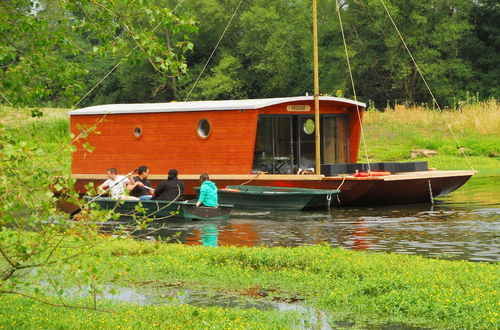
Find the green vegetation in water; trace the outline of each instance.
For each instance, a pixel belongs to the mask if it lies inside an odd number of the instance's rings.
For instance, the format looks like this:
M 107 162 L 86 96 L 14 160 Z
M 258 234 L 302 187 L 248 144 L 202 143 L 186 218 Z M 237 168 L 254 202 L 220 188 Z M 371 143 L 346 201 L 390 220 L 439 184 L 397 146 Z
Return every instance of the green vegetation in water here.
M 185 304 L 175 305 L 153 305 L 142 306 L 134 304 L 119 304 L 108 301 L 98 305 L 102 310 L 71 308 L 63 308 L 39 303 L 29 299 L 18 296 L 0 296 L 0 328 L 33 329 L 147 329 L 151 328 L 168 329 L 281 329 L 300 324 L 299 314 L 290 312 L 282 313 L 252 309 L 247 310 L 235 308 L 208 307 L 204 308 Z M 73 303 L 81 303 L 74 299 Z
M 276 311 L 243 310 L 238 308 L 204 307 L 160 305 L 153 306 L 99 302 L 95 305 L 93 298 L 75 300 L 43 296 L 47 285 L 39 285 L 47 276 L 58 285 L 52 292 L 63 292 L 82 284 L 78 269 L 85 269 L 92 264 L 93 292 L 100 292 L 99 288 L 111 283 L 120 287 L 147 286 L 159 288 L 172 286 L 188 289 L 197 289 L 218 294 L 261 295 L 261 299 L 298 302 L 324 312 L 331 325 L 343 320 L 348 320 L 356 325 L 396 323 L 418 326 L 446 328 L 498 328 L 500 324 L 498 309 L 500 280 L 498 265 L 494 264 L 439 260 L 401 254 L 372 253 L 351 251 L 327 246 L 308 246 L 292 248 L 275 248 L 259 247 L 247 248 L 227 247 L 211 248 L 97 236 L 92 239 L 98 245 L 89 252 L 75 257 L 70 267 L 56 264 L 45 268 L 43 274 L 31 276 L 33 292 L 37 292 L 36 296 L 54 303 L 66 302 L 111 311 L 112 313 L 79 310 L 75 308 L 57 308 L 37 303 L 15 295 L 0 295 L 0 325 L 32 327 L 40 325 L 50 328 L 62 326 L 95 327 L 120 326 L 128 328 L 150 325 L 196 328 L 215 328 L 222 324 L 224 328 L 297 328 L 299 319 L 298 312 L 282 314 Z

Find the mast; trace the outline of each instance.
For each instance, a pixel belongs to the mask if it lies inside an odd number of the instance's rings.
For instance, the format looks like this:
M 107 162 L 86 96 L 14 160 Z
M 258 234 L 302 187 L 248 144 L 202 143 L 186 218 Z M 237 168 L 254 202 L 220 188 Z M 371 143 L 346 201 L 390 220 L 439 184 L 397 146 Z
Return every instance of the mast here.
M 313 48 L 314 84 L 314 97 L 315 119 L 315 173 L 320 174 L 320 127 L 319 104 L 319 80 L 318 57 L 318 41 L 317 34 L 318 36 L 317 19 L 317 4 L 316 0 L 313 0 L 312 8 L 313 10 Z

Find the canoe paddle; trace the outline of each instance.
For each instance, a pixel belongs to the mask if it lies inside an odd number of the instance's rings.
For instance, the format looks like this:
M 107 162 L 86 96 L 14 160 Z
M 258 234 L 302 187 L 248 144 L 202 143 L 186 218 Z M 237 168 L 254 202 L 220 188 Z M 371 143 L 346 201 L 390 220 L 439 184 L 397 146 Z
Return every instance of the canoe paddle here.
M 70 218 L 72 218 L 77 214 L 79 213 L 84 209 L 91 203 L 95 201 L 96 199 L 100 197 L 111 189 L 119 184 L 138 170 L 138 168 L 137 168 L 130 172 L 117 182 L 111 186 L 109 187 L 99 194 L 86 203 L 85 204 L 83 207 L 77 209 L 70 214 Z M 150 189 L 153 189 L 151 188 L 147 187 Z

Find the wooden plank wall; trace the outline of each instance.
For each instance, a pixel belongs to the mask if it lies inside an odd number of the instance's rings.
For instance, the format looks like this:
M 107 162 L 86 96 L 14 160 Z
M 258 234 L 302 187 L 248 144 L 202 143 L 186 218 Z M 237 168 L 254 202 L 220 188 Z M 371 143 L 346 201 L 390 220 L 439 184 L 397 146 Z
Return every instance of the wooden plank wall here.
M 154 174 L 167 173 L 170 168 L 177 168 L 181 174 L 197 174 L 207 171 L 214 173 L 251 173 L 254 143 L 256 131 L 257 115 L 255 111 L 209 111 L 203 112 L 128 114 L 107 115 L 97 128 L 98 134 L 89 133 L 87 142 L 95 148 L 91 154 L 82 149 L 82 143 L 74 143 L 77 148 L 72 157 L 72 174 L 92 174 L 105 173 L 108 168 L 116 167 L 120 173 L 125 173 L 141 165 L 148 165 Z M 76 135 L 80 133 L 82 125 L 92 126 L 96 122 L 102 119 L 103 115 L 90 115 L 86 116 L 71 116 L 71 132 Z M 200 138 L 197 133 L 199 119 L 207 119 L 211 125 L 211 135 L 206 139 Z M 139 126 L 144 133 L 138 140 L 134 135 L 134 129 Z

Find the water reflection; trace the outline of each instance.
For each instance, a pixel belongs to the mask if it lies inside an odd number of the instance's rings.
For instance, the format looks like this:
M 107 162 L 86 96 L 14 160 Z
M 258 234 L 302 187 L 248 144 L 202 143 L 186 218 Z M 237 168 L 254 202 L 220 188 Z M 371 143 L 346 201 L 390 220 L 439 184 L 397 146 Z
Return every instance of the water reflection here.
M 218 240 L 219 232 L 218 228 L 216 224 L 204 224 L 197 228 L 192 230 L 192 235 L 185 237 L 184 242 L 190 245 L 200 245 L 214 247 L 218 247 Z
M 415 254 L 451 259 L 464 259 L 474 261 L 500 261 L 500 200 L 495 185 L 490 185 L 484 190 L 481 184 L 472 184 L 469 189 L 462 189 L 448 197 L 439 200 L 435 206 L 425 204 L 391 207 L 363 208 L 343 208 L 313 212 L 259 211 L 233 210 L 230 220 L 209 222 L 205 221 L 197 222 L 174 221 L 164 224 L 164 228 L 157 232 L 162 236 L 173 236 L 180 232 L 180 241 L 189 245 L 222 246 L 295 246 L 325 243 L 357 250 L 380 251 Z

